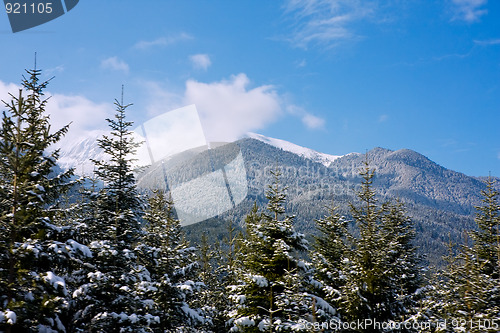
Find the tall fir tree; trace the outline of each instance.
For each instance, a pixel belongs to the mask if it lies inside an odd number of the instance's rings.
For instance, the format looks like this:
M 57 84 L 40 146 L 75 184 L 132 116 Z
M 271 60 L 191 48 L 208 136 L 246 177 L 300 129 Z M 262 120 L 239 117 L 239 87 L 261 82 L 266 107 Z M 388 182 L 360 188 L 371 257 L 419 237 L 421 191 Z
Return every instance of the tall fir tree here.
M 111 132 L 98 141 L 98 146 L 109 156 L 109 161 L 95 161 L 97 179 L 103 183 L 103 187 L 90 194 L 90 203 L 89 216 L 84 220 L 90 248 L 95 256 L 86 263 L 80 273 L 80 284 L 73 293 L 75 312 L 73 323 L 75 331 L 106 332 L 145 332 L 149 326 L 155 324 L 158 319 L 146 313 L 153 305 L 150 299 L 143 299 L 137 289 L 137 285 L 150 280 L 150 272 L 137 262 L 137 256 L 134 248 L 141 236 L 140 219 L 142 212 L 142 203 L 136 187 L 133 167 L 135 150 L 141 144 L 134 141 L 130 129 L 132 122 L 126 121 L 126 109 L 131 105 L 124 105 L 123 102 L 115 101 L 116 110 L 115 119 L 107 119 Z
M 476 207 L 478 211 L 475 220 L 478 229 L 468 232 L 465 245 L 459 246 L 457 251 L 450 243 L 449 254 L 445 259 L 448 266 L 442 271 L 437 274 L 429 296 L 425 300 L 422 311 L 424 317 L 437 321 L 449 323 L 441 332 L 498 332 L 500 327 L 500 264 L 498 259 L 500 254 L 500 216 L 499 193 L 494 188 L 494 183 L 491 178 L 486 181 L 486 190 L 481 192 L 483 198 L 481 206 Z M 469 234 L 473 245 L 468 244 Z
M 476 207 L 477 211 L 475 221 L 479 229 L 471 231 L 471 237 L 474 243 L 473 251 L 477 258 L 481 263 L 482 268 L 480 272 L 487 275 L 494 279 L 500 279 L 500 263 L 499 259 L 500 253 L 500 204 L 499 200 L 500 194 L 494 187 L 495 183 L 490 176 L 486 181 L 486 190 L 481 191 L 483 205 Z
M 171 332 L 177 329 L 187 331 L 192 327 L 201 326 L 204 321 L 200 310 L 191 308 L 189 303 L 196 294 L 200 286 L 195 279 L 198 266 L 196 259 L 196 248 L 192 247 L 185 239 L 179 220 L 174 217 L 173 202 L 163 191 L 155 191 L 148 200 L 148 206 L 144 215 L 144 231 L 141 242 L 136 247 L 140 262 L 150 272 L 150 280 L 142 282 L 138 287 L 143 297 L 151 299 L 154 303 L 154 307 L 147 312 L 159 319 L 151 328 L 156 332 Z
M 348 229 L 348 220 L 343 216 L 338 213 L 337 208 L 332 204 L 328 209 L 328 215 L 323 218 L 316 221 L 317 227 L 319 234 L 315 237 L 315 241 L 313 249 L 310 254 L 314 268 L 314 278 L 317 282 L 313 284 L 317 293 L 327 302 L 336 308 L 341 307 L 342 295 L 342 288 L 345 283 L 345 278 L 342 263 L 346 257 L 348 250 L 348 240 L 350 236 Z M 324 313 L 323 316 L 330 320 L 338 320 L 337 314 Z
M 307 286 L 309 267 L 298 255 L 307 249 L 307 243 L 303 234 L 296 232 L 293 224 L 294 216 L 285 215 L 285 206 L 286 196 L 279 180 L 280 172 L 276 170 L 271 172 L 273 179 L 266 195 L 268 202 L 266 211 L 259 214 L 256 204 L 246 219 L 246 234 L 242 242 L 241 251 L 238 283 L 229 287 L 231 299 L 234 305 L 234 310 L 229 313 L 231 330 L 235 332 L 258 332 L 262 331 L 277 332 L 304 331 L 309 329 L 305 322 L 312 319 L 313 306 L 315 295 L 310 293 Z M 327 306 L 332 312 L 331 307 Z
M 23 78 L 22 87 L 17 96 L 11 95 L 11 102 L 4 102 L 6 109 L 3 113 L 0 135 L 0 268 L 0 329 L 6 332 L 43 331 L 64 332 L 66 329 L 61 319 L 67 312 L 70 300 L 65 278 L 70 269 L 72 260 L 89 254 L 88 249 L 70 238 L 72 234 L 69 229 L 58 226 L 58 208 L 60 196 L 71 186 L 70 178 L 74 171 L 60 172 L 56 167 L 59 151 L 52 148 L 68 131 L 68 125 L 52 133 L 48 115 L 45 112 L 48 101 L 43 92 L 49 82 L 40 80 L 41 70 L 35 68 L 27 71 L 28 76 Z
M 343 319 L 349 322 L 355 322 L 369 320 L 380 323 L 392 321 L 400 323 L 412 319 L 416 311 L 415 304 L 416 294 L 421 282 L 420 277 L 419 261 L 412 243 L 415 233 L 411 221 L 406 215 L 400 203 L 387 202 L 379 204 L 373 186 L 374 171 L 367 162 L 360 174 L 363 178 L 361 189 L 358 193 L 359 205 L 351 204 L 351 213 L 359 233 L 357 237 L 351 236 L 347 246 L 349 250 L 342 263 L 342 271 L 346 281 L 342 286 L 342 298 L 339 310 Z M 369 327 L 358 327 L 357 331 L 363 332 L 367 329 L 374 332 L 382 332 L 383 328 L 376 326 Z
M 202 285 L 197 294 L 195 303 L 205 318 L 205 322 L 200 328 L 208 332 L 219 332 L 225 330 L 225 320 L 224 311 L 230 306 L 225 291 L 227 284 L 228 275 L 226 275 L 227 267 L 224 258 L 226 254 L 218 244 L 210 244 L 208 238 L 206 231 L 202 236 L 198 248 L 198 258 L 199 266 L 198 278 Z M 234 273 L 232 270 L 230 274 Z

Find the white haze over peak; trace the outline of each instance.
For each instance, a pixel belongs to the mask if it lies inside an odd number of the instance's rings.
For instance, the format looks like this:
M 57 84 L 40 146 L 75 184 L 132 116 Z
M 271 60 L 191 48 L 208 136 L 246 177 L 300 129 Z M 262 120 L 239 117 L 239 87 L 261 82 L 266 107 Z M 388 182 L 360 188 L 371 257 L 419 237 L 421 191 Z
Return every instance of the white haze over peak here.
M 333 161 L 341 157 L 341 156 L 332 155 L 318 152 L 309 148 L 303 147 L 284 140 L 267 137 L 263 135 L 249 132 L 247 133 L 247 137 L 258 140 L 273 146 L 292 153 L 322 164 L 328 167 Z
M 320 130 L 325 128 L 326 120 L 309 112 L 303 108 L 288 101 L 286 94 L 279 94 L 276 87 L 272 85 L 261 85 L 253 87 L 250 79 L 246 74 L 241 73 L 219 81 L 203 82 L 192 79 L 186 81 L 184 92 L 176 92 L 166 87 L 161 83 L 153 81 L 142 81 L 141 83 L 148 95 L 148 104 L 145 109 L 149 118 L 192 104 L 196 105 L 207 140 L 211 142 L 220 141 L 228 142 L 236 140 L 244 136 L 248 132 L 260 131 L 280 118 L 290 116 L 300 119 L 305 128 L 309 130 Z
M 203 127 L 208 141 L 235 141 L 247 132 L 261 129 L 275 120 L 282 112 L 279 96 L 274 87 L 270 85 L 264 85 L 249 89 L 250 79 L 244 74 L 238 74 L 227 80 L 210 83 L 204 83 L 193 80 L 187 80 L 184 98 L 184 105 L 195 104 L 198 110 Z

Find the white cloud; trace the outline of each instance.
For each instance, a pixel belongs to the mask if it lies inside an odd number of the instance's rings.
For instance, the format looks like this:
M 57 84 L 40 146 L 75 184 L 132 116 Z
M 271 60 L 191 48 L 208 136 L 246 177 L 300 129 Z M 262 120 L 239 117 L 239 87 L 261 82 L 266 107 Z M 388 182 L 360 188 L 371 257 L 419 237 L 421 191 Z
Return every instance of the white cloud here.
M 148 104 L 144 106 L 146 111 L 146 115 L 145 120 L 159 115 L 165 112 L 184 106 L 183 101 L 183 92 L 174 92 L 173 90 L 166 87 L 158 82 L 141 80 L 138 83 L 144 90 L 148 97 L 147 100 Z
M 302 121 L 307 128 L 310 129 L 319 129 L 324 128 L 325 122 L 326 121 L 322 118 L 318 117 L 311 114 L 307 114 L 302 117 Z
M 112 117 L 114 110 L 113 105 L 105 103 L 95 103 L 82 96 L 71 96 L 60 94 L 51 94 L 50 91 L 45 91 L 45 96 L 50 98 L 47 104 L 46 112 L 50 117 L 51 129 L 55 131 L 70 123 L 69 133 L 61 140 L 60 144 L 67 144 L 87 135 L 96 130 L 102 130 L 107 128 L 106 118 Z M 20 88 L 17 84 L 0 82 L 0 99 L 7 102 L 11 101 L 10 93 L 16 96 Z
M 12 83 L 5 83 L 1 81 L 0 82 L 0 100 L 10 104 L 11 99 L 12 99 L 9 93 L 17 97 L 19 93 L 20 86 Z M 3 102 L 0 107 L 2 110 L 5 109 L 4 104 Z
M 478 21 L 482 17 L 480 16 L 486 15 L 488 11 L 482 7 L 487 4 L 487 0 L 452 0 L 453 5 L 454 15 L 453 20 L 462 20 L 471 23 Z
M 354 22 L 364 19 L 372 15 L 374 11 L 374 2 L 361 1 L 357 0 L 287 0 L 285 6 L 285 13 L 289 15 L 293 21 L 293 32 L 290 38 L 290 42 L 296 46 L 304 48 L 311 44 L 317 44 L 330 47 L 337 45 L 340 41 L 350 40 L 358 37 L 350 26 Z
M 261 129 L 270 123 L 276 120 L 281 113 L 280 98 L 273 86 L 265 85 L 256 87 L 252 89 L 248 88 L 250 81 L 244 73 L 232 76 L 230 80 L 223 80 L 218 82 L 206 83 L 190 80 L 186 82 L 186 89 L 184 97 L 184 104 L 196 104 L 208 141 L 231 141 L 237 139 L 247 132 Z
M 117 71 L 121 71 L 125 73 L 129 73 L 129 65 L 115 56 L 114 57 L 110 57 L 101 61 L 101 67 L 105 69 L 109 69 Z
M 46 69 L 43 72 L 44 76 L 49 76 L 49 77 L 54 75 L 58 73 L 62 73 L 65 69 L 63 65 L 60 65 L 52 68 Z
M 160 46 L 161 47 L 167 46 L 181 41 L 189 40 L 193 39 L 193 36 L 187 33 L 183 32 L 180 33 L 175 35 L 174 35 L 163 37 L 161 37 L 151 41 L 147 41 L 143 40 L 138 42 L 134 45 L 134 48 L 141 49 L 147 49 Z
M 298 106 L 292 104 L 287 106 L 287 109 L 288 113 L 293 115 L 299 117 L 304 125 L 309 129 L 323 129 L 325 125 L 326 121 L 322 118 L 314 115 L 308 112 L 304 109 Z
M 207 70 L 207 68 L 211 65 L 211 61 L 209 56 L 206 54 L 196 54 L 190 56 L 190 60 L 192 63 L 194 67 L 194 68 L 199 69 Z
M 51 118 L 51 124 L 54 129 L 58 129 L 70 123 L 70 128 L 66 140 L 71 141 L 87 135 L 87 133 L 97 130 L 102 130 L 107 129 L 107 125 L 106 118 L 112 118 L 114 111 L 113 105 L 106 103 L 96 103 L 82 96 L 71 96 L 60 94 L 53 94 L 47 106 L 47 111 Z

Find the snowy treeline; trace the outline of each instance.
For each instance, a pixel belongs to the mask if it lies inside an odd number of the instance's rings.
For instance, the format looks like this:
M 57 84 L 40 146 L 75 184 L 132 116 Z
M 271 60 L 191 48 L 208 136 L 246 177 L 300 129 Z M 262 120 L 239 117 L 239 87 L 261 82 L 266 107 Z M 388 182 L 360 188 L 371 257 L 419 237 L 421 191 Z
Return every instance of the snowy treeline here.
M 23 81 L 24 90 L 12 95 L 5 107 L 0 135 L 0 331 L 11 332 L 282 332 L 341 331 L 333 328 L 344 327 L 344 331 L 395 332 L 437 331 L 497 332 L 500 313 L 500 218 L 499 195 L 490 181 L 476 219 L 478 230 L 470 233 L 470 241 L 465 246 L 451 247 L 447 269 L 434 276 L 425 274 L 413 244 L 415 230 L 402 205 L 397 202 L 378 202 L 372 186 L 373 172 L 367 162 L 361 171 L 362 181 L 357 201 L 350 206 L 352 219 L 340 215 L 333 204 L 324 218 L 316 221 L 319 234 L 311 245 L 294 227 L 294 216 L 285 214 L 286 190 L 281 184 L 279 167 L 272 172 L 272 182 L 268 186 L 266 207 L 255 206 L 246 215 L 244 233 L 237 233 L 229 223 L 227 236 L 220 244 L 209 245 L 205 237 L 199 246 L 192 246 L 186 241 L 168 192 L 154 191 L 147 198 L 137 190 L 132 166 L 135 151 L 139 143 L 133 141 L 130 130 L 132 123 L 126 120 L 127 105 L 117 100 L 115 118 L 107 120 L 112 133 L 97 141 L 108 157 L 105 161 L 94 161 L 96 171 L 93 179 L 74 181 L 72 171 L 57 172 L 58 151 L 49 153 L 51 145 L 62 139 L 69 127 L 52 132 L 48 117 L 44 114 L 47 101 L 42 93 L 48 82 L 39 82 L 40 71 L 35 69 Z M 351 325 L 367 321 L 398 324 L 373 327 Z M 67 198 L 70 188 L 73 198 Z

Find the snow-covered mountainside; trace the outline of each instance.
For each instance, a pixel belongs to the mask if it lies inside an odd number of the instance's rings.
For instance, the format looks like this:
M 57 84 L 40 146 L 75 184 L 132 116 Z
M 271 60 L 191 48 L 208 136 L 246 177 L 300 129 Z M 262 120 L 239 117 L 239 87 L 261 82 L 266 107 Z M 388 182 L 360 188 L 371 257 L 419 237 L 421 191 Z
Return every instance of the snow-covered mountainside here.
M 103 134 L 107 134 L 104 131 L 100 132 L 96 132 L 91 135 L 73 143 L 74 144 L 64 145 L 60 147 L 60 156 L 58 160 L 58 163 L 60 167 L 66 170 L 71 168 L 75 168 L 75 173 L 79 175 L 89 175 L 93 173 L 94 167 L 94 163 L 90 160 L 107 160 L 107 157 L 102 150 L 97 144 L 97 139 L 101 138 Z
M 321 163 L 327 167 L 334 161 L 343 155 L 339 156 L 322 153 L 316 151 L 305 147 L 300 146 L 284 140 L 267 137 L 259 134 L 253 133 L 247 133 L 247 137 L 258 140 L 273 146 L 311 160 L 315 162 Z
M 64 169 L 75 168 L 75 173 L 81 175 L 88 175 L 92 173 L 94 166 L 90 159 L 99 160 L 105 160 L 106 156 L 97 145 L 97 139 L 101 137 L 106 132 L 95 132 L 93 135 L 83 138 L 72 145 L 62 146 L 60 152 L 59 165 Z M 255 139 L 281 149 L 322 164 L 328 167 L 331 163 L 342 156 L 338 156 L 321 153 L 311 149 L 294 144 L 284 140 L 268 137 L 254 133 L 248 133 L 247 137 Z

